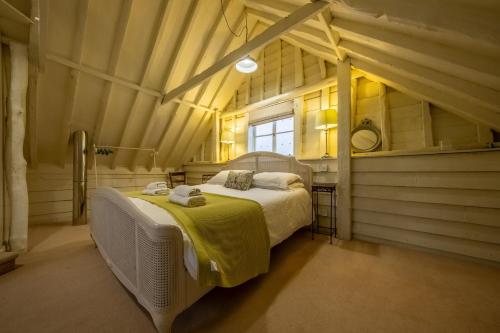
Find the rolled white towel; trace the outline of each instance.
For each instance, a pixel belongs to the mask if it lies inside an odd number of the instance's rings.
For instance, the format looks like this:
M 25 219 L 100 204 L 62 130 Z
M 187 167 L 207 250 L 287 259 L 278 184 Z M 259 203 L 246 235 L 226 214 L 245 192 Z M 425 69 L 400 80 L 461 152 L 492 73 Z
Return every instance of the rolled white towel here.
M 158 196 L 163 195 L 167 195 L 169 194 L 169 190 L 168 188 L 164 188 L 150 189 L 147 188 L 141 192 L 145 195 Z
M 178 204 L 187 207 L 195 207 L 204 206 L 206 203 L 206 198 L 202 195 L 198 195 L 189 197 L 177 195 L 176 193 L 171 193 L 168 198 L 170 202 Z
M 149 183 L 146 187 L 146 189 L 150 190 L 159 189 L 167 189 L 167 183 L 163 181 L 159 181 L 161 182 L 155 182 Z
M 187 197 L 197 196 L 201 195 L 201 193 L 200 189 L 192 186 L 184 185 L 180 185 L 174 188 L 174 193 L 180 196 Z

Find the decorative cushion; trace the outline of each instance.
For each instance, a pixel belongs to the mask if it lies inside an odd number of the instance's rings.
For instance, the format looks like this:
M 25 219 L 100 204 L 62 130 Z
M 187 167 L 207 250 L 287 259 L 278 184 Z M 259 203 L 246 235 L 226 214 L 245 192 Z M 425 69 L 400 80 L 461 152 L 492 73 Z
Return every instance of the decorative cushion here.
M 209 184 L 218 185 L 224 185 L 228 177 L 230 171 L 233 171 L 237 173 L 246 172 L 252 172 L 249 170 L 223 170 L 218 173 L 206 182 Z
M 253 171 L 241 172 L 229 171 L 229 173 L 226 181 L 224 185 L 225 187 L 238 190 L 245 191 L 249 190 L 252 184 L 253 176 Z

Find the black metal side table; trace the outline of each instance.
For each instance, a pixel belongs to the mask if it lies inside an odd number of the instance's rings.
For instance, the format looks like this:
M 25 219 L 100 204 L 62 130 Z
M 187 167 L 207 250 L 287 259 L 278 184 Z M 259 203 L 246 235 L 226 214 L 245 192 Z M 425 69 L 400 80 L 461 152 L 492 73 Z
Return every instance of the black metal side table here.
M 312 207 L 316 207 L 312 209 L 312 216 L 311 231 L 312 239 L 314 239 L 314 233 L 320 233 L 321 229 L 326 229 L 330 237 L 330 244 L 332 244 L 333 236 L 337 237 L 336 236 L 336 211 L 335 207 L 336 199 L 336 183 L 314 183 L 312 186 Z M 330 227 L 320 226 L 319 219 L 319 193 L 330 193 Z M 316 195 L 316 201 L 315 198 L 315 193 Z

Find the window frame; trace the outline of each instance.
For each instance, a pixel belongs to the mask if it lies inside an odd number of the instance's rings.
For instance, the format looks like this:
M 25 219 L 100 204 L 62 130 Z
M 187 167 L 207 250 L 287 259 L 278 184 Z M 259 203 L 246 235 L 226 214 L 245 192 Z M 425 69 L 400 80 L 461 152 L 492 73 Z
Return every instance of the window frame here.
M 293 157 L 295 149 L 295 118 L 293 114 L 292 115 L 288 115 L 272 119 L 268 119 L 264 121 L 258 122 L 251 124 L 251 130 L 248 132 L 251 133 L 251 138 L 249 138 L 249 151 L 254 152 L 256 151 L 255 146 L 256 148 L 256 141 L 258 137 L 262 137 L 271 136 L 272 138 L 272 152 L 277 153 L 276 138 L 276 134 L 281 134 L 292 133 L 292 153 L 288 155 Z M 285 119 L 292 119 L 292 129 L 288 131 L 284 131 L 276 132 L 276 125 L 277 121 L 283 120 Z M 260 125 L 269 124 L 267 123 L 272 123 L 272 131 L 270 134 L 258 135 L 256 133 L 257 129 L 255 128 Z

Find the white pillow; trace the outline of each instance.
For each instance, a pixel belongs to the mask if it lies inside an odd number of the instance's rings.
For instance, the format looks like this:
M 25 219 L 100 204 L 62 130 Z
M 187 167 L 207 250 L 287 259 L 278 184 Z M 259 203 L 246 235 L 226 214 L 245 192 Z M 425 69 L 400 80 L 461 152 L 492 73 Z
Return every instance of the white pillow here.
M 263 172 L 253 175 L 253 186 L 262 188 L 271 189 L 276 189 L 285 190 L 289 189 L 289 185 L 298 182 L 303 182 L 300 176 L 296 174 L 283 172 Z
M 230 171 L 237 172 L 235 173 L 248 172 L 252 172 L 249 170 L 223 170 L 218 173 L 206 182 L 209 184 L 218 185 L 224 185 L 226 181 Z

